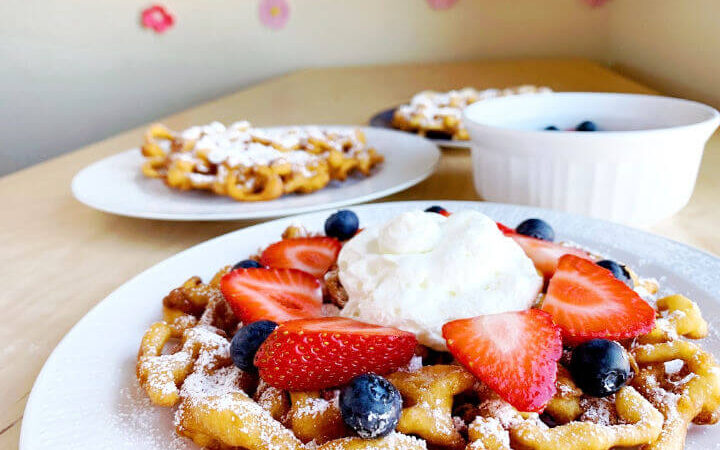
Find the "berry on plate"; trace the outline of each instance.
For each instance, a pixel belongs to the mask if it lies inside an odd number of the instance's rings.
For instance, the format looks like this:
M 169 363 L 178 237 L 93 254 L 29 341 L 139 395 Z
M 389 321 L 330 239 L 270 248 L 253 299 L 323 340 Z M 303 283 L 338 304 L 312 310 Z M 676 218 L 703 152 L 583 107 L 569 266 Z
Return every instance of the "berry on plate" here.
M 259 320 L 269 320 L 279 323 L 295 319 L 320 317 L 323 297 L 320 281 L 313 276 L 300 270 L 288 269 L 249 268 L 235 270 L 225 275 L 221 280 L 221 290 L 225 298 L 229 303 L 236 317 L 246 325 Z
M 536 268 L 548 279 L 554 274 L 557 267 L 559 259 L 564 255 L 571 254 L 581 258 L 591 259 L 590 255 L 586 252 L 580 249 L 559 244 L 515 233 L 504 233 L 509 237 L 513 238 L 517 244 L 519 244 L 526 254 L 533 262 Z
M 516 233 L 550 242 L 554 241 L 555 237 L 555 233 L 552 227 L 546 222 L 537 218 L 530 218 L 520 223 L 515 229 Z
M 260 263 L 254 260 L 250 259 L 240 261 L 231 267 L 233 270 L 245 268 L 261 268 L 262 266 Z
M 399 421 L 403 404 L 401 395 L 395 386 L 386 379 L 378 375 L 372 374 L 363 374 L 355 377 L 340 391 L 339 404 L 343 420 L 349 427 L 356 431 L 359 436 L 366 439 L 372 439 L 384 436 L 394 431 Z
M 230 350 L 231 358 L 236 366 L 244 371 L 255 372 L 256 369 L 253 363 L 256 352 L 261 345 L 277 326 L 277 323 L 269 320 L 260 320 L 244 326 L 237 331 L 231 341 Z
M 595 262 L 596 264 L 608 270 L 618 279 L 622 281 L 626 284 L 633 289 L 634 285 L 631 275 L 625 266 L 618 263 L 612 260 L 603 260 Z
M 424 210 L 424 212 L 428 212 L 435 213 L 448 217 L 450 214 L 446 209 L 440 206 L 436 205 L 434 205 Z
M 327 218 L 324 226 L 325 234 L 330 237 L 333 237 L 341 241 L 349 239 L 357 233 L 359 228 L 359 220 L 357 215 L 353 211 L 347 210 L 339 210 Z
M 545 131 L 559 131 L 558 127 L 554 125 L 551 125 L 544 128 Z
M 565 341 L 569 344 L 574 345 L 596 338 L 618 340 L 630 338 L 651 332 L 655 321 L 655 310 L 623 282 L 614 277 L 611 272 L 588 260 L 571 255 L 564 255 L 560 260 L 557 271 L 550 280 L 541 309 L 551 314 L 554 322 L 561 328 Z
M 393 328 L 377 326 L 349 319 L 335 317 L 291 321 L 281 324 L 268 338 L 258 351 L 255 361 L 261 378 L 268 384 L 277 388 L 294 391 L 316 390 L 345 384 L 358 375 L 366 373 L 386 374 L 406 365 L 413 355 L 417 341 L 413 334 Z
M 560 330 L 553 323 L 549 314 L 536 309 L 525 310 L 525 311 L 494 314 L 452 321 L 445 324 L 442 331 L 449 350 L 455 358 L 479 379 L 519 411 L 536 412 L 542 410 L 555 393 L 555 384 L 557 373 L 557 363 L 562 353 L 562 344 Z
M 316 277 L 322 277 L 335 262 L 341 248 L 341 243 L 336 239 L 329 237 L 318 236 L 316 237 L 309 237 L 285 239 L 270 245 L 263 251 L 260 260 L 263 265 L 274 268 L 282 268 L 302 270 Z
M 631 371 L 628 355 L 623 347 L 616 342 L 603 339 L 594 339 L 578 345 L 573 351 L 569 368 L 574 381 L 586 394 L 597 397 L 604 397 L 614 393 L 624 386 L 630 377 Z
M 587 132 L 593 132 L 598 130 L 597 126 L 594 122 L 590 121 L 584 121 L 577 125 L 576 130 L 576 131 Z

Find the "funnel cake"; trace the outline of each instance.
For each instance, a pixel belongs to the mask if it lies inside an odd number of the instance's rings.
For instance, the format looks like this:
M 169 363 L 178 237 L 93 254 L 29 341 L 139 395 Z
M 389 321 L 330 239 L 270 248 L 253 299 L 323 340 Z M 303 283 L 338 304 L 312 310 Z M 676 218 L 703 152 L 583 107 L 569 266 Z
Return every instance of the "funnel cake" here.
M 720 369 L 712 356 L 693 341 L 707 337 L 708 327 L 695 303 L 681 295 L 671 295 L 652 302 L 656 309 L 655 327 L 648 333 L 620 342 L 631 360 L 632 376 L 624 387 L 602 399 L 582 393 L 569 370 L 569 347 L 559 362 L 554 394 L 542 412 L 520 412 L 446 353 L 419 345 L 408 364 L 384 375 L 402 396 L 402 410 L 395 430 L 385 436 L 363 440 L 344 421 L 339 399 L 342 385 L 313 391 L 293 391 L 274 387 L 254 373 L 244 371 L 234 366 L 230 349 L 232 336 L 241 326 L 220 289 L 223 277 L 232 270 L 225 266 L 206 284 L 194 276 L 163 298 L 163 320 L 151 325 L 142 340 L 137 363 L 137 379 L 153 404 L 174 409 L 176 432 L 194 441 L 199 446 L 212 449 L 314 449 L 318 450 L 375 449 L 585 449 L 602 450 L 617 447 L 639 446 L 649 449 L 682 449 L 689 424 L 714 424 L 720 417 Z M 347 298 L 335 265 L 326 273 L 323 302 L 334 307 L 322 310 L 334 316 Z M 285 234 L 286 240 L 312 236 L 302 228 L 295 226 Z M 637 284 L 651 291 L 658 287 L 649 280 L 641 280 L 633 272 Z
M 226 127 L 216 121 L 208 125 L 193 127 L 178 133 L 158 124 L 151 127 L 146 133 L 142 153 L 146 158 L 141 171 L 147 177 L 160 178 L 171 188 L 182 190 L 206 190 L 241 201 L 260 201 L 271 200 L 290 193 L 308 193 L 324 188 L 332 180 L 343 181 L 355 173 L 366 177 L 371 175 L 371 170 L 383 161 L 383 157 L 367 144 L 364 134 L 360 129 L 331 131 L 310 127 L 277 130 L 253 128 L 248 122 L 238 122 Z
M 423 91 L 415 95 L 408 104 L 402 105 L 395 109 L 392 120 L 392 126 L 398 129 L 417 133 L 424 136 L 457 140 L 469 140 L 468 132 L 462 121 L 462 110 L 467 106 L 478 101 L 492 98 L 529 93 L 538 93 L 551 92 L 550 88 L 525 85 L 503 89 L 493 89 L 479 90 L 468 87 L 446 92 L 430 91 Z

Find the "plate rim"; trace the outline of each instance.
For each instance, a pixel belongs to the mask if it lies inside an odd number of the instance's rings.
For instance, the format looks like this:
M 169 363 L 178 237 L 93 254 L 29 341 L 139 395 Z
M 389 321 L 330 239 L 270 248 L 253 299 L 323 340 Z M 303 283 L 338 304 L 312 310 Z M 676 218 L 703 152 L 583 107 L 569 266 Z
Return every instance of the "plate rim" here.
M 400 192 L 420 183 L 435 173 L 440 162 L 441 154 L 437 144 L 431 140 L 418 135 L 409 135 L 399 130 L 368 126 L 348 125 L 310 125 L 297 125 L 257 127 L 261 130 L 270 130 L 294 128 L 318 127 L 325 129 L 343 129 L 354 128 L 378 130 L 407 137 L 414 136 L 429 145 L 428 150 L 434 152 L 434 161 L 418 176 L 387 188 L 363 195 L 340 199 L 328 203 L 287 208 L 277 208 L 272 210 L 240 213 L 219 213 L 199 215 L 194 214 L 157 213 L 138 211 L 120 211 L 92 201 L 78 187 L 81 177 L 89 170 L 111 158 L 139 151 L 139 147 L 129 149 L 114 153 L 91 163 L 85 166 L 74 175 L 71 181 L 71 192 L 76 200 L 89 208 L 118 216 L 142 219 L 185 222 L 190 221 L 226 221 L 277 218 L 364 203 L 391 195 Z
M 33 408 L 39 409 L 35 405 L 37 395 L 36 386 L 47 376 L 49 364 L 54 362 L 61 349 L 76 331 L 85 323 L 92 320 L 94 316 L 100 308 L 106 307 L 111 297 L 117 296 L 124 290 L 129 288 L 138 279 L 154 271 L 162 269 L 165 265 L 183 257 L 187 253 L 220 240 L 227 239 L 234 234 L 242 234 L 250 229 L 259 228 L 280 222 L 291 222 L 299 220 L 308 215 L 317 215 L 334 209 L 329 208 L 272 220 L 240 228 L 214 237 L 188 247 L 162 260 L 143 270 L 125 281 L 114 289 L 85 313 L 65 334 L 58 342 L 48 356 L 34 381 L 23 412 L 18 446 L 20 450 L 27 449 L 26 437 L 29 432 L 26 426 L 27 420 L 33 412 Z M 657 242 L 663 242 L 690 253 L 711 261 L 715 264 L 720 265 L 720 257 L 702 249 L 657 234 L 601 219 L 592 218 L 575 214 L 535 207 L 494 202 L 451 200 L 414 200 L 406 201 L 386 202 L 356 205 L 357 209 L 370 210 L 377 208 L 425 208 L 433 204 L 442 204 L 454 210 L 453 206 L 462 207 L 485 205 L 489 208 L 508 208 L 517 209 L 527 212 L 528 217 L 535 213 L 544 213 L 561 217 L 565 216 L 580 220 L 593 222 L 609 228 L 647 237 Z M 720 280 L 720 273 L 716 273 L 714 279 Z M 713 296 L 720 301 L 720 296 Z

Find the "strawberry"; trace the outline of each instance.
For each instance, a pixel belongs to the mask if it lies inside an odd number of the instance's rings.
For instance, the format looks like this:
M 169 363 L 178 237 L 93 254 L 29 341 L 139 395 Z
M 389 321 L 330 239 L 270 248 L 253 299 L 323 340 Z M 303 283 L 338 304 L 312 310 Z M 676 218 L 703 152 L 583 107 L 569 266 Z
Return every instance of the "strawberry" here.
M 279 323 L 294 319 L 320 317 L 323 298 L 320 281 L 311 275 L 299 270 L 287 269 L 246 268 L 234 270 L 221 278 L 221 290 L 237 318 L 246 324 L 261 320 L 269 320 Z
M 505 234 L 515 233 L 515 230 L 499 222 L 496 222 L 496 224 L 499 230 Z
M 502 313 L 452 321 L 445 324 L 442 331 L 450 353 L 474 375 L 519 411 L 536 412 L 542 410 L 555 393 L 555 384 L 557 372 L 557 363 L 562 353 L 562 343 L 560 329 L 554 325 L 549 314 L 536 309 L 525 310 L 525 311 Z
M 341 244 L 337 239 L 321 236 L 309 237 L 285 239 L 270 245 L 263 252 L 260 258 L 260 263 L 268 267 L 281 268 L 289 268 L 302 270 L 316 277 L 322 277 L 335 262 L 341 248 Z
M 561 328 L 564 339 L 568 344 L 575 345 L 596 338 L 616 340 L 630 338 L 650 332 L 654 328 L 655 310 L 622 281 L 614 277 L 611 272 L 585 259 L 570 255 L 561 256 L 556 274 L 551 278 L 541 309 L 551 314 L 555 323 Z
M 518 234 L 514 232 L 505 232 L 505 235 L 512 238 L 520 246 L 535 265 L 536 269 L 540 271 L 547 280 L 555 273 L 559 258 L 566 254 L 570 254 L 587 259 L 592 258 L 589 254 L 581 249 L 565 246 L 555 243 Z
M 270 385 L 280 389 L 305 391 L 321 389 L 345 384 L 355 376 L 366 373 L 387 374 L 407 364 L 413 355 L 417 341 L 413 334 L 393 328 L 377 326 L 345 318 L 334 317 L 291 321 L 281 324 L 268 338 L 259 349 L 255 360 L 261 378 Z

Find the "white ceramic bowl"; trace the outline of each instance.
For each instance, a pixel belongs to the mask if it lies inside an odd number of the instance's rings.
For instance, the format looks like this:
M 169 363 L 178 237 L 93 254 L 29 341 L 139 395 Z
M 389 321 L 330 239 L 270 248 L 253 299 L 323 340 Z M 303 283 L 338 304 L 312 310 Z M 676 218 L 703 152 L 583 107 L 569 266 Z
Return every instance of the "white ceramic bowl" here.
M 572 212 L 637 226 L 649 226 L 675 213 L 687 204 L 693 191 L 705 144 L 720 122 L 720 114 L 714 108 L 696 102 L 660 96 L 601 93 L 546 93 L 504 97 L 475 103 L 464 109 L 464 120 L 472 141 L 472 163 L 476 190 L 485 200 L 537 206 Z M 603 132 L 544 131 L 545 126 L 554 125 L 562 130 L 571 129 L 584 120 L 593 120 Z

